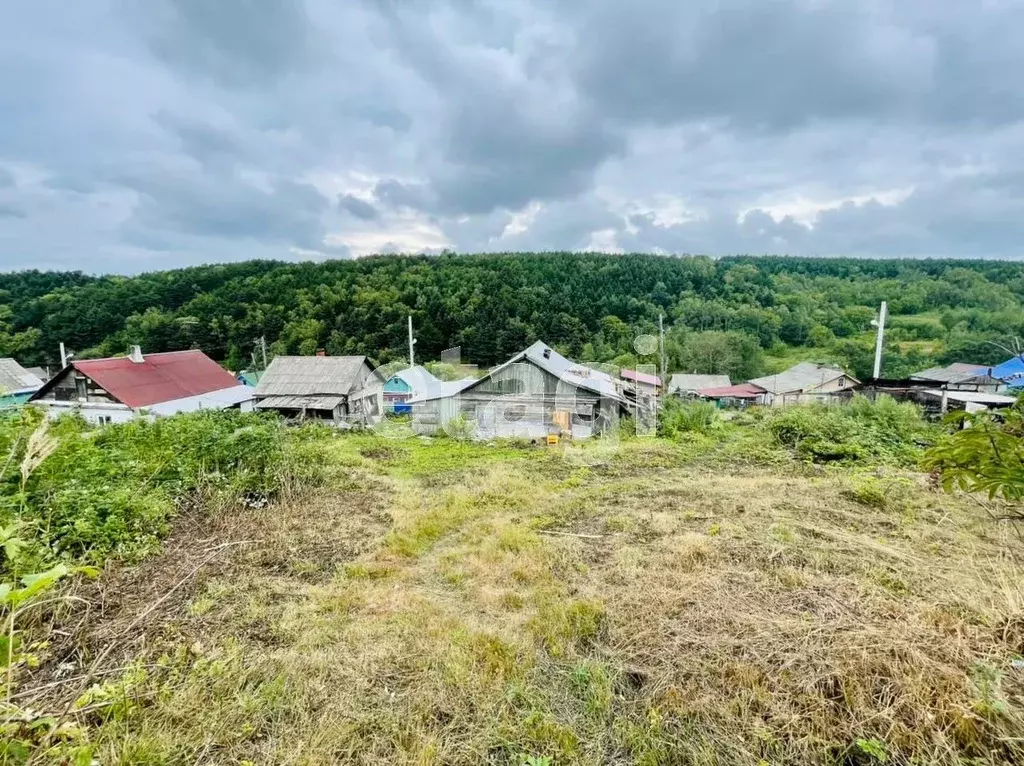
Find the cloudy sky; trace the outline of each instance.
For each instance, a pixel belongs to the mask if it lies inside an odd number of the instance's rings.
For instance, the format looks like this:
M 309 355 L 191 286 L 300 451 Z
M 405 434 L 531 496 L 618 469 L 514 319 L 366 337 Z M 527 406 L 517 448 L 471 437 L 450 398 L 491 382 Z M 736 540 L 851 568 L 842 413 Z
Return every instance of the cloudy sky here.
M 213 261 L 340 258 L 387 251 L 607 250 L 713 254 L 748 253 L 1024 257 L 1024 2 L 1020 0 L 583 0 L 87 0 L 9 0 L 0 14 L 0 270 L 32 267 L 127 273 Z

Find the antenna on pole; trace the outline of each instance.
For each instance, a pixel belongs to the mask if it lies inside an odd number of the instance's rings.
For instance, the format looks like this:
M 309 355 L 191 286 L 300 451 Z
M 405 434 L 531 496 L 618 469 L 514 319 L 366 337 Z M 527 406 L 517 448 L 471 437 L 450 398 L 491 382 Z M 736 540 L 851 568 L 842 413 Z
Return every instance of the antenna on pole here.
M 409 354 L 409 364 L 410 368 L 415 367 L 414 354 L 414 345 L 416 344 L 416 340 L 413 336 L 413 331 L 412 316 L 408 315 L 408 332 Z
M 880 378 L 881 374 L 882 356 L 884 336 L 884 330 L 887 313 L 887 305 L 886 301 L 882 301 L 880 307 L 879 315 L 877 320 L 872 320 L 872 324 L 878 327 L 876 342 L 874 365 L 874 372 L 873 376 L 876 380 Z
M 74 352 L 67 352 L 64 342 L 60 342 L 61 370 L 67 367 L 71 359 L 75 356 Z
M 662 386 L 666 385 L 665 378 L 667 373 L 666 369 L 665 340 L 663 321 L 663 315 L 659 313 L 659 326 L 660 348 L 660 375 L 662 382 Z

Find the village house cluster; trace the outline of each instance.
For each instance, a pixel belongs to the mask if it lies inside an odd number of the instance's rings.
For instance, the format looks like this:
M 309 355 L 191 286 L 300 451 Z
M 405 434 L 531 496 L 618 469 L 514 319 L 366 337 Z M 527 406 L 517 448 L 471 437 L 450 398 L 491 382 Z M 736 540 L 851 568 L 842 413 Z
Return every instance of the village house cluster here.
M 30 404 L 44 408 L 52 418 L 71 411 L 96 424 L 124 422 L 136 417 L 152 418 L 205 409 L 272 411 L 295 420 L 317 419 L 343 427 L 374 425 L 389 415 L 409 416 L 414 432 L 428 436 L 455 428 L 477 438 L 514 437 L 531 439 L 560 438 L 584 439 L 614 429 L 624 415 L 635 418 L 638 424 L 653 425 L 664 397 L 711 402 L 722 408 L 846 403 L 856 392 L 871 398 L 884 394 L 918 403 L 930 414 L 1011 406 L 1024 387 L 1024 358 L 1018 355 L 995 367 L 961 363 L 924 370 L 901 380 L 875 379 L 863 382 L 829 364 L 802 362 L 775 374 L 735 383 L 728 376 L 680 372 L 669 376 L 666 384 L 650 371 L 579 364 L 539 340 L 502 364 L 483 372 L 468 364 L 456 369 L 456 379 L 442 380 L 420 365 L 385 373 L 365 356 L 277 356 L 264 370 L 229 373 L 200 350 L 145 354 L 137 345 L 124 357 L 72 361 L 52 374 L 40 368 L 25 368 L 12 359 L 0 359 L 0 408 L 11 409 Z

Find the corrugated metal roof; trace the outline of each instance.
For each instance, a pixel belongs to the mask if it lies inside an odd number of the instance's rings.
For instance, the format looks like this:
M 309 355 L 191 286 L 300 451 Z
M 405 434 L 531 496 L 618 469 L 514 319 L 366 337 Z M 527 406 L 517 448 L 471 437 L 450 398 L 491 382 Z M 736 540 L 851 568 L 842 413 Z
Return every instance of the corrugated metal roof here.
M 414 366 L 394 373 L 393 377 L 399 378 L 407 384 L 412 390 L 415 396 L 423 395 L 428 393 L 443 382 L 422 366 Z
M 233 387 L 185 398 L 167 401 L 152 405 L 149 409 L 152 413 L 164 415 L 201 410 L 218 409 L 226 409 L 253 399 L 255 390 L 249 385 L 237 385 Z
M 822 385 L 842 376 L 847 375 L 843 370 L 827 365 L 808 362 L 802 362 L 778 374 L 753 379 L 749 382 L 774 394 L 781 394 L 802 391 Z
M 1024 356 L 1016 356 L 993 368 L 991 375 L 995 378 L 1005 381 L 1010 388 L 1024 388 Z
M 39 377 L 21 366 L 18 362 L 11 358 L 0 358 L 0 394 L 10 394 L 35 391 L 43 385 L 44 381 Z
M 345 396 L 315 395 L 306 396 L 271 396 L 258 400 L 255 404 L 255 409 L 299 409 L 332 410 L 345 400 Z
M 694 374 L 673 374 L 670 378 L 668 390 L 671 393 L 677 391 L 699 391 L 703 389 L 726 387 L 731 386 L 731 381 L 728 375 Z
M 621 402 L 627 402 L 616 390 L 614 378 L 609 374 L 571 361 L 559 354 L 541 341 L 537 341 L 525 350 L 519 353 L 506 362 L 492 369 L 482 378 L 469 380 L 463 385 L 440 389 L 434 392 L 410 401 L 424 401 L 452 396 L 475 385 L 508 366 L 528 360 L 555 377 L 567 384 L 593 392 L 610 399 Z
M 347 396 L 357 382 L 361 368 L 366 361 L 366 356 L 278 356 L 271 363 L 260 379 L 256 389 L 257 399 L 269 396 L 301 396 L 324 395 Z
M 71 363 L 74 368 L 89 377 L 119 401 L 133 408 L 146 407 L 160 403 L 235 387 L 237 383 L 234 377 L 199 350 L 145 354 L 142 362 L 135 362 L 127 357 L 75 361 Z
M 705 388 L 697 391 L 698 395 L 710 398 L 755 398 L 766 393 L 763 389 L 752 383 L 743 383 L 742 384 Z
M 465 378 L 454 381 L 441 381 L 435 386 L 430 389 L 428 393 L 416 396 L 407 400 L 410 404 L 442 398 L 446 398 L 455 395 L 477 382 L 477 378 Z
M 654 386 L 661 387 L 661 380 L 658 376 L 630 369 L 622 368 L 620 371 L 620 377 L 625 380 L 628 380 Z
M 979 377 L 988 377 L 989 368 L 985 366 L 962 363 L 953 363 L 944 367 L 934 367 L 911 374 L 910 379 L 929 382 L 955 383 L 967 381 Z
M 941 399 L 944 394 L 949 401 L 954 401 L 964 403 L 973 403 L 987 405 L 997 405 L 1008 406 L 1016 403 L 1016 397 L 1010 396 L 978 392 L 942 390 L 936 389 L 928 389 L 923 392 L 930 396 Z

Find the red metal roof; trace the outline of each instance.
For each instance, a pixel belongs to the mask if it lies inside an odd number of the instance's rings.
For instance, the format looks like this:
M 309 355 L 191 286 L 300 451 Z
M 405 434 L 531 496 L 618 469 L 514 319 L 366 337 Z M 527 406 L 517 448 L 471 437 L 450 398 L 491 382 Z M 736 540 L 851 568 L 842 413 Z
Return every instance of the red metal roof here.
M 717 387 L 702 389 L 697 392 L 700 396 L 711 398 L 755 398 L 760 395 L 765 393 L 765 390 L 754 384 L 748 383 L 722 387 Z
M 135 362 L 127 357 L 71 361 L 74 368 L 89 377 L 119 401 L 133 408 L 144 407 L 173 400 L 207 393 L 237 386 L 235 378 L 202 352 L 196 350 L 143 355 L 143 362 Z
M 654 386 L 661 386 L 661 379 L 657 376 L 624 368 L 620 370 L 620 375 L 622 379 L 629 380 Z

